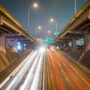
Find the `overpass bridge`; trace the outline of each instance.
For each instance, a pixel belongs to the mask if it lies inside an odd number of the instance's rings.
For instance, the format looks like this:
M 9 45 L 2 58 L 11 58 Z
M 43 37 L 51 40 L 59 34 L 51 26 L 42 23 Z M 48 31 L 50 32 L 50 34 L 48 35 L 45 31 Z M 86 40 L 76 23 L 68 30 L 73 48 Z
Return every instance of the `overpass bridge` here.
M 90 55 L 90 2 L 88 2 L 75 16 L 67 25 L 62 31 L 60 35 L 55 38 L 56 43 L 55 44 L 59 46 L 61 50 L 59 51 L 55 49 L 46 49 L 42 47 L 41 49 L 31 51 L 30 53 L 21 58 L 20 58 L 9 65 L 4 70 L 0 72 L 0 90 L 90 90 L 90 64 L 89 60 L 88 55 Z M 16 22 L 18 21 L 13 20 L 13 18 L 9 15 L 7 13 L 5 17 L 3 13 L 6 13 L 7 12 L 3 12 L 2 14 L 1 12 L 0 25 L 1 39 L 3 43 L 1 44 L 5 49 L 5 39 L 8 40 L 8 39 L 12 41 L 13 40 L 18 38 L 18 40 L 24 40 L 28 43 L 27 39 L 31 42 L 29 46 L 32 44 L 36 45 L 36 42 L 34 38 L 25 31 L 21 25 Z M 89 70 L 85 68 L 79 63 L 78 64 L 75 60 L 79 61 L 86 65 L 89 69 Z M 75 57 L 76 59 L 73 60 L 69 55 Z M 1 62 L 0 65 L 0 70 L 2 66 Z M 0 62 L 2 61 L 2 58 L 0 58 Z M 5 19 L 6 17 L 8 20 L 8 21 Z M 31 48 L 33 47 L 29 47 L 27 48 Z M 17 40 L 14 41 L 17 42 Z M 68 56 L 67 53 L 69 54 Z M 5 62 L 4 63 L 6 66 Z
M 4 9 L 1 5 L 0 7 L 0 42 L 3 42 L 1 43 L 0 43 L 3 48 L 7 47 L 6 46 L 6 45 L 10 45 L 10 41 L 12 41 L 16 43 L 18 41 L 22 41 L 22 42 L 27 44 L 27 48 L 30 48 L 31 45 L 31 49 L 36 43 L 36 40 L 27 32 L 28 31 L 24 29 L 20 24 L 21 23 L 19 23 Z
M 11 63 L 17 62 L 21 62 L 16 60 L 18 60 L 19 57 L 20 59 L 21 53 L 23 56 L 22 52 L 23 53 L 29 52 L 31 49 L 35 49 L 34 48 L 37 44 L 36 40 L 27 32 L 28 31 L 24 29 L 22 25 L 11 16 L 1 5 L 0 8 L 0 67 L 1 65 L 0 70 L 0 72 L 7 68 L 9 66 L 13 64 Z
M 72 56 L 77 60 L 82 62 L 83 64 L 87 64 L 86 67 L 87 65 L 90 69 L 89 65 L 90 67 L 89 63 L 90 65 L 90 57 L 89 59 L 90 51 L 90 2 L 89 2 L 73 17 L 72 19 L 63 29 L 59 35 L 55 38 L 56 44 L 57 45 L 61 48 L 59 49 L 62 49 Z

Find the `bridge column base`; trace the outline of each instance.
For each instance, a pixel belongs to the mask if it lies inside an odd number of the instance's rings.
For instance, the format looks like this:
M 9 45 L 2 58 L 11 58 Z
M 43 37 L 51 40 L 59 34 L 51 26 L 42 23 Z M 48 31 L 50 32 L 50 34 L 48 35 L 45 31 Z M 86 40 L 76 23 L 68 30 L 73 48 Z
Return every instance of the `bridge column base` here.
M 77 48 L 76 45 L 76 39 L 72 39 L 72 50 L 75 50 Z
M 0 46 L 2 46 L 5 50 L 5 36 L 6 35 L 2 34 L 0 36 Z
M 86 52 L 88 50 L 90 50 L 90 34 L 89 33 L 85 33 L 84 36 L 85 44 L 85 48 Z

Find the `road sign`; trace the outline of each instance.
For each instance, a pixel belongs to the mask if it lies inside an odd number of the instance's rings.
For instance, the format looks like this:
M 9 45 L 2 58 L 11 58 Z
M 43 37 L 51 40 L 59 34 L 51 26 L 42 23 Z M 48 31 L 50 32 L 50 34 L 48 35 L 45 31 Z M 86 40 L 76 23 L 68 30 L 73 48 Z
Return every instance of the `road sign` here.
M 55 42 L 56 41 L 52 38 L 48 39 L 43 40 L 43 43 L 46 44 L 54 44 Z
M 56 32 L 55 34 L 57 37 L 60 33 L 61 32 Z

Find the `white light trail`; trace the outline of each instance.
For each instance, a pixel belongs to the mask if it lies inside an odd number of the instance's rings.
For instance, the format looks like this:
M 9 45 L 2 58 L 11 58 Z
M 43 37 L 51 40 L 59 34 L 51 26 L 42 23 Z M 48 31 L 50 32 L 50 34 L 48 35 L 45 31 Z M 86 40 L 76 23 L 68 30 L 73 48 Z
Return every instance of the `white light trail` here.
M 34 75 L 33 74 L 35 73 L 33 73 L 36 68 L 35 69 L 37 62 L 38 64 L 39 54 L 41 53 L 39 53 L 37 58 L 35 59 L 33 64 L 31 68 L 29 73 L 28 73 L 27 77 L 24 82 L 22 86 L 21 86 L 19 90 L 28 90 L 25 88 L 29 88 L 27 87 L 31 85 L 30 84 L 31 80 L 32 80 Z M 29 84 L 29 85 L 28 85 L 28 84 Z
M 39 50 L 41 51 L 39 52 L 44 52 L 45 51 L 45 47 L 43 46 L 41 46 Z
M 37 69 L 33 80 L 30 90 L 38 90 L 39 82 L 40 78 L 40 74 L 41 66 L 43 58 L 43 52 L 41 52 L 41 56 L 39 61 Z
M 21 77 L 22 75 L 23 77 L 25 73 L 29 67 L 29 66 L 32 62 L 33 59 L 37 53 L 36 51 L 34 54 L 33 52 L 33 55 L 28 57 L 28 60 L 27 61 L 19 72 L 16 76 L 9 84 L 6 88 L 5 90 L 11 90 L 12 87 L 15 86 L 15 85 Z
M 16 69 L 4 80 L 0 85 L 0 89 L 3 87 L 10 78 L 11 77 L 15 75 L 17 71 L 21 68 L 22 64 L 23 66 L 24 64 L 25 63 L 28 58 L 29 60 L 29 55 L 30 57 L 33 53 L 33 50 L 25 59 L 24 61 L 20 63 Z

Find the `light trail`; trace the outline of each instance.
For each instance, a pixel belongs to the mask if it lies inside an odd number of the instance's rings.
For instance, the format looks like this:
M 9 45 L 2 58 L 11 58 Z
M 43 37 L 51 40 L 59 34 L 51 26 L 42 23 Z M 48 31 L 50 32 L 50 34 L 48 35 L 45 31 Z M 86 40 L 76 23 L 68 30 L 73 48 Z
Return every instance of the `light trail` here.
M 62 58 L 65 62 L 65 64 L 66 62 L 68 66 L 76 73 L 79 77 L 86 85 L 90 86 L 90 82 L 89 84 L 84 77 L 80 75 L 78 71 L 69 63 L 67 59 L 62 56 L 61 53 L 59 53 L 60 57 L 62 57 Z
M 53 66 L 54 72 L 55 70 L 56 77 L 60 86 L 60 89 L 63 90 L 64 90 L 64 87 L 60 77 L 57 70 L 56 66 L 54 62 L 54 60 L 51 54 L 52 53 L 48 53 L 50 54 L 51 62 Z
M 67 61 L 63 56 L 61 56 L 65 61 L 70 68 L 72 68 L 72 69 L 80 78 L 86 85 L 90 86 L 90 83 L 87 82 L 84 77 L 80 75 L 76 69 L 68 62 Z M 60 55 L 61 55 L 61 54 L 60 53 Z
M 39 61 L 37 69 L 33 80 L 30 90 L 39 90 L 39 86 L 40 74 L 41 66 L 43 59 L 43 52 L 41 50 L 41 55 Z
M 35 59 L 33 64 L 27 76 L 27 77 L 22 85 L 21 84 L 20 90 L 25 90 L 26 88 L 29 89 L 30 84 L 33 78 L 34 73 L 32 72 L 34 72 L 36 68 L 35 69 L 39 56 L 40 53 L 39 53 L 37 58 Z M 29 85 L 28 86 L 28 84 L 29 84 Z
M 24 61 L 24 62 L 19 65 L 15 71 L 16 72 L 13 72 L 11 77 L 8 81 L 2 88 L 2 90 L 85 90 L 85 89 L 89 90 L 87 86 L 88 86 L 84 81 L 82 78 L 86 79 L 83 76 L 85 76 L 85 74 L 81 73 L 84 75 L 82 76 L 83 75 L 79 75 L 81 74 L 77 71 L 81 69 L 80 68 L 76 66 L 75 67 L 71 65 L 75 65 L 71 63 L 70 62 L 70 61 L 65 58 L 62 54 L 55 50 L 48 50 L 50 49 L 45 50 L 45 48 L 40 48 L 39 50 L 35 51 L 34 51 L 30 54 L 29 55 Z M 77 67 L 78 70 L 76 70 Z
M 6 90 L 11 90 L 9 89 L 14 88 L 13 85 L 14 87 L 16 83 L 17 85 L 18 80 L 23 76 L 24 76 L 25 73 L 33 59 L 37 53 L 36 51 L 31 57 L 30 55 L 28 59 L 30 60 L 27 60 L 27 61 L 24 65 L 23 67 L 14 78 L 15 79 L 11 80 L 10 84 L 9 82 L 5 89 Z
M 7 82 L 9 81 L 11 77 L 15 75 L 22 66 L 23 66 L 27 59 L 29 59 L 29 55 L 30 57 L 34 52 L 33 51 L 25 58 L 26 59 L 19 64 L 21 65 L 17 65 L 19 66 L 7 77 L 0 85 L 0 88 L 2 88 L 6 83 Z
M 48 54 L 48 60 L 50 71 L 51 78 L 52 82 L 53 89 L 56 90 L 56 86 L 54 78 L 53 74 L 54 75 L 51 67 L 52 67 L 50 63 L 50 58 Z
M 60 57 L 59 60 L 67 72 L 71 77 L 73 80 L 77 85 L 80 89 L 80 90 L 84 90 L 84 89 L 81 85 L 74 77 L 67 67 L 66 67 L 65 63 L 61 60 L 60 61 Z M 57 56 L 57 51 L 56 54 Z
M 61 64 L 58 59 L 61 59 L 59 58 L 58 58 L 55 54 L 51 52 L 52 54 L 55 58 L 54 60 L 55 60 L 54 64 L 55 62 L 58 66 L 59 67 L 60 67 L 62 74 L 67 82 L 68 83 L 69 83 L 73 90 L 77 90 L 75 88 L 75 85 L 73 85 L 70 79 L 71 79 L 71 76 L 69 79 L 69 76 L 67 76 L 67 72 L 64 70 L 62 65 Z
M 49 70 L 50 69 L 48 63 L 49 58 L 48 56 L 48 60 L 45 62 L 47 62 L 46 67 L 47 79 L 48 85 L 48 89 L 50 90 L 51 87 L 50 82 L 50 77 Z M 47 50 L 48 50 L 48 49 L 47 48 Z M 51 75 L 52 75 L 52 74 L 51 73 Z M 49 68 L 49 69 L 48 69 L 48 68 Z

